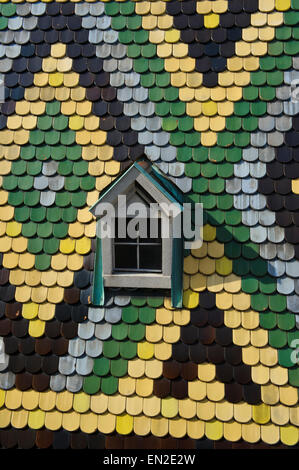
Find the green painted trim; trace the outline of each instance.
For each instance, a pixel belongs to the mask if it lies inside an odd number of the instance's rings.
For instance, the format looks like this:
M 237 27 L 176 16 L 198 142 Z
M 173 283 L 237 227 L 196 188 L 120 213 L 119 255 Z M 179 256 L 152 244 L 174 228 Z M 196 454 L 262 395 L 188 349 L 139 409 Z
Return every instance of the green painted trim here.
M 184 256 L 183 243 L 183 239 L 177 238 L 173 238 L 172 255 L 172 266 L 171 289 L 171 300 L 172 306 L 178 308 L 182 308 L 183 304 L 183 260 Z
M 176 199 L 178 202 L 183 203 L 183 195 L 179 189 L 170 181 L 169 181 L 167 177 L 162 174 L 161 170 L 157 167 L 153 165 L 152 170 L 155 175 L 162 183 L 167 189 Z
M 102 254 L 102 247 L 101 238 L 97 237 L 96 245 L 96 249 L 94 269 L 93 289 L 92 292 L 92 304 L 98 306 L 104 305 L 105 297 L 103 277 Z
M 134 165 L 153 185 L 168 199 L 175 204 L 178 205 L 181 210 L 183 210 L 183 207 L 181 203 L 177 200 L 176 200 L 174 196 L 167 191 L 166 190 L 160 183 L 156 181 L 156 179 L 147 172 L 139 165 L 135 163 L 134 164 Z

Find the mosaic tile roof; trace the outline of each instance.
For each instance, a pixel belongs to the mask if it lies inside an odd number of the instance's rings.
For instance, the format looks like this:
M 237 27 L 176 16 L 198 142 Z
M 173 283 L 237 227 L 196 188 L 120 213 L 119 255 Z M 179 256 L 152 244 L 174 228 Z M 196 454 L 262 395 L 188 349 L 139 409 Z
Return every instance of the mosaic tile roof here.
M 296 96 L 296 84 L 299 80 L 299 0 L 58 1 L 0 1 L 0 72 L 5 78 L 5 100 L 0 106 L 0 334 L 3 345 L 0 368 L 0 447 L 5 448 L 223 448 L 297 447 L 299 436 L 299 412 L 298 401 L 299 369 L 294 356 L 299 340 L 299 195 L 299 100 Z M 183 309 L 172 309 L 169 297 L 114 292 L 102 309 L 91 304 L 97 223 L 89 211 L 105 187 L 132 162 L 145 155 L 163 170 L 189 199 L 204 204 L 204 243 L 200 249 L 185 252 Z

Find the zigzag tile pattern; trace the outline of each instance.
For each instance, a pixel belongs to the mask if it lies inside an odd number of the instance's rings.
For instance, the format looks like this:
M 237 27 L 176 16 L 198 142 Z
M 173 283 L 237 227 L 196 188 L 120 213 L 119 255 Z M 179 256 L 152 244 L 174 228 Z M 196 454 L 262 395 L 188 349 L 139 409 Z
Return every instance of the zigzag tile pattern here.
M 299 222 L 298 117 L 299 108 L 295 85 L 299 79 L 298 0 L 254 0 L 34 1 L 0 1 L 0 72 L 4 77 L 4 102 L 0 104 L 0 358 L 0 448 L 115 449 L 298 448 L 299 434 L 298 392 L 299 374 L 296 351 L 299 341 L 298 226 Z M 96 242 L 96 223 L 89 211 L 103 189 L 125 168 L 143 155 L 159 166 L 185 194 L 186 201 L 202 202 L 204 211 L 203 247 L 185 252 L 183 309 L 172 309 L 169 298 L 158 292 L 112 291 L 102 309 L 91 304 Z

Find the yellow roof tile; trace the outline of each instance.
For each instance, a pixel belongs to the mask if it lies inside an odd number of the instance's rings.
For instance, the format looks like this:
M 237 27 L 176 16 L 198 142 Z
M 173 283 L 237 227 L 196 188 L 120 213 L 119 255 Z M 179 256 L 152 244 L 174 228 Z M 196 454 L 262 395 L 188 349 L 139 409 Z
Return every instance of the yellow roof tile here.
M 299 435 L 298 432 L 298 428 L 295 427 L 291 425 L 286 425 L 288 426 L 281 427 L 280 430 L 280 438 L 283 444 L 285 444 L 289 446 L 296 445 L 298 442 Z
M 243 91 L 239 89 L 239 87 L 243 87 L 249 85 L 250 83 L 250 73 L 246 71 L 242 71 L 234 73 L 234 82 L 236 86 L 237 87 L 232 87 L 228 90 L 227 97 L 232 101 L 238 101 L 238 97 L 242 92 Z
M 202 146 L 209 147 L 216 145 L 217 141 L 217 134 L 214 132 L 203 132 L 201 136 L 201 142 Z
M 197 1 L 196 5 L 196 9 L 197 13 L 202 14 L 207 14 L 211 12 L 212 10 L 212 6 L 213 2 L 209 0 L 200 0 L 202 1 Z
M 72 101 L 68 101 L 66 102 L 62 102 L 61 105 L 61 113 L 64 115 L 69 116 L 73 115 L 76 111 L 76 102 Z
M 40 283 L 44 273 L 42 273 L 36 270 L 32 270 L 30 271 L 26 271 L 28 272 L 24 273 L 26 282 L 26 284 L 32 287 L 34 286 L 38 286 Z
M 161 325 L 157 324 L 153 324 L 151 325 L 147 325 L 146 328 L 146 332 L 145 337 L 147 341 L 152 343 L 159 342 L 162 338 L 163 333 L 163 329 Z
M 178 400 L 174 398 L 170 397 L 168 397 L 161 400 L 161 415 L 167 418 L 174 418 L 178 413 Z
M 196 402 L 188 398 L 186 398 L 182 400 L 179 400 L 179 415 L 183 418 L 187 419 L 191 419 L 195 417 L 196 415 Z
M 145 436 L 150 433 L 150 421 L 147 417 L 143 416 L 135 416 L 133 420 L 134 432 L 136 434 L 140 436 Z
M 148 397 L 152 395 L 153 391 L 153 380 L 146 377 L 142 377 L 144 378 L 137 378 L 136 383 L 136 394 L 139 396 L 144 397 Z
M 242 356 L 244 363 L 253 366 L 259 363 L 259 349 L 254 347 L 250 345 L 246 345 L 248 346 L 242 348 Z M 245 333 L 244 338 L 245 342 L 247 337 Z M 256 372 L 256 375 L 258 375 L 258 372 Z
M 88 116 L 92 111 L 92 103 L 88 101 L 83 101 L 81 102 L 77 102 L 76 105 L 76 114 L 80 116 Z M 93 115 L 88 117 L 88 122 L 93 120 L 97 125 L 98 127 L 99 123 L 99 119 L 95 116 L 94 117 Z M 79 81 L 79 75 L 76 74 L 76 75 Z M 85 123 L 86 125 L 86 120 Z
M 234 415 L 234 405 L 231 403 L 229 403 L 225 400 L 223 400 L 216 403 L 215 410 L 215 417 L 221 421 L 227 422 L 233 419 Z
M 135 4 L 135 11 L 137 15 L 145 15 L 149 13 L 151 9 L 152 5 L 151 2 L 145 1 L 141 1 Z
M 12 241 L 9 237 L 5 236 L 0 238 L 0 252 L 2 253 L 9 252 L 10 248 L 11 250 Z
M 74 411 L 70 412 L 68 412 L 62 413 L 62 425 L 64 429 L 70 432 L 72 432 L 78 430 L 80 425 L 80 414 Z
M 207 385 L 205 382 L 198 380 L 193 380 L 195 381 L 188 382 L 188 396 L 193 400 L 198 401 L 202 400 L 206 397 L 207 391 Z
M 265 424 L 269 422 L 270 420 L 270 409 L 272 413 L 273 407 L 271 408 L 266 404 L 263 403 L 258 405 L 253 405 L 253 409 L 252 416 L 254 421 L 259 424 Z
M 190 321 L 190 311 L 188 310 L 183 309 L 179 310 L 174 310 L 173 315 L 174 315 L 173 320 L 173 322 L 177 325 L 183 326 L 188 324 Z
M 95 131 L 90 134 L 91 136 L 91 143 L 94 145 L 100 146 L 106 143 L 106 139 L 107 133 L 103 131 L 99 130 Z
M 3 221 L 8 221 L 12 219 L 13 217 L 14 212 L 14 208 L 8 205 L 6 205 L 0 207 L 0 220 Z M 9 171 L 8 172 L 10 171 L 11 162 L 1 161 L 0 170 L 2 174 L 8 174 L 5 172 Z
M 163 363 L 153 358 L 145 362 L 145 375 L 148 377 L 153 379 L 158 378 L 162 375 L 163 369 Z
M 68 100 L 70 96 L 70 89 L 66 87 L 57 87 L 55 90 L 55 99 L 59 101 L 63 102 Z
M 156 322 L 162 325 L 166 325 L 172 322 L 173 320 L 173 311 L 167 309 L 162 307 L 163 308 L 160 308 L 156 309 Z
M 54 287 L 50 287 L 48 290 L 47 299 L 49 303 L 58 303 L 63 301 L 64 293 L 64 289 L 58 286 Z
M 242 424 L 242 438 L 246 441 L 250 443 L 254 443 L 259 441 L 260 439 L 260 431 L 261 427 L 257 424 L 252 422 L 247 424 Z
M 67 268 L 73 271 L 77 271 L 81 269 L 83 265 L 83 257 L 78 254 L 71 254 L 67 259 Z
M 275 385 L 270 383 L 261 387 L 261 393 L 262 401 L 268 405 L 274 405 L 278 403 L 279 401 L 279 388 Z
M 63 83 L 63 74 L 60 72 L 56 72 L 54 73 L 50 73 L 49 76 L 49 85 L 55 87 L 60 87 Z
M 236 294 L 233 294 L 233 307 L 237 309 L 238 310 L 245 311 L 249 309 L 250 307 L 250 296 L 247 294 L 243 292 L 240 292 Z M 256 318 L 257 318 L 258 314 L 254 315 L 252 316 Z M 259 324 L 258 322 L 256 326 L 260 325 Z M 243 322 L 243 318 L 242 316 L 242 320 Z M 252 321 L 251 326 L 253 322 L 254 321 Z
M 135 359 L 128 361 L 128 375 L 134 378 L 139 378 L 143 376 L 144 375 L 145 365 L 145 361 L 141 360 L 142 359 L 135 358 Z
M 180 58 L 185 57 L 188 55 L 188 45 L 183 43 L 175 43 L 177 44 L 173 44 L 173 56 L 176 57 Z M 180 74 L 185 77 L 184 83 L 185 85 L 186 79 L 186 75 L 184 74 Z M 194 63 L 194 60 L 193 61 Z M 193 68 L 194 70 L 194 67 Z
M 137 353 L 138 357 L 142 359 L 147 360 L 152 358 L 154 354 L 154 345 L 146 341 L 142 341 L 144 342 L 138 343 L 137 348 Z
M 37 304 L 33 302 L 29 302 L 22 305 L 22 317 L 30 320 L 36 317 L 37 317 L 38 313 L 38 304 Z
M 299 409 L 298 405 L 295 407 L 290 408 L 290 422 L 295 425 L 298 426 L 299 426 Z
M 216 306 L 221 309 L 224 310 L 230 309 L 232 306 L 233 302 L 233 298 L 232 294 L 223 291 L 216 294 Z
M 197 403 L 197 417 L 206 421 L 213 419 L 215 416 L 215 403 L 206 399 L 205 399 Z
M 98 421 L 98 430 L 101 432 L 105 433 L 105 434 L 113 432 L 115 430 L 116 422 L 116 416 L 106 413 L 104 414 L 99 416 Z
M 31 290 L 31 298 L 33 301 L 34 302 L 40 303 L 44 302 L 47 298 L 48 288 L 44 286 L 40 286 L 38 287 L 33 287 Z
M 236 50 L 236 55 L 240 57 L 244 57 L 249 55 L 251 51 L 250 43 L 249 43 L 242 41 L 238 41 L 235 46 Z
M 72 285 L 73 283 L 73 281 L 74 273 L 66 270 L 67 271 L 59 272 L 57 274 L 57 284 L 63 287 L 68 287 Z
M 125 410 L 129 415 L 133 416 L 137 416 L 141 414 L 143 409 L 143 398 L 138 396 L 130 396 L 132 397 L 127 397 L 125 400 L 126 405 Z
M 32 319 L 34 320 L 30 320 L 29 325 L 28 331 L 29 335 L 35 338 L 41 337 L 44 333 L 45 329 L 45 323 L 43 320 L 37 319 Z
M 216 260 L 215 264 L 216 272 L 221 275 L 224 276 L 226 276 L 232 273 L 232 260 L 228 259 L 228 258 L 224 256 L 221 258 Z
M 90 222 L 92 223 L 86 224 L 85 223 L 84 230 L 84 235 L 88 238 L 95 238 L 96 234 L 96 222 L 94 221 Z
M 69 72 L 71 71 L 73 62 L 71 58 L 67 57 L 62 58 L 64 59 L 58 59 L 57 62 L 57 71 L 60 72 Z
M 19 255 L 19 264 L 20 268 L 27 270 L 33 268 L 35 262 L 35 258 L 33 254 L 29 253 L 24 253 Z
M 44 58 L 42 62 L 42 70 L 45 72 L 55 72 L 57 68 L 57 59 L 53 57 L 49 56 L 49 57 Z
M 0 410 L 0 429 L 8 427 L 10 425 L 12 412 L 9 410 L 5 408 L 4 408 Z
M 37 274 L 40 274 L 40 280 L 42 284 L 43 285 L 49 287 L 56 285 L 57 281 L 57 272 L 48 270 L 50 271 L 45 271 L 41 273 L 39 273 L 36 271 Z M 27 281 L 27 276 L 26 279 Z
M 84 413 L 89 410 L 90 402 L 90 396 L 86 394 L 83 392 L 79 392 L 75 394 L 74 393 L 73 404 L 73 409 L 79 413 Z
M 44 392 L 39 394 L 39 408 L 43 410 L 44 411 L 50 411 L 54 409 L 55 408 L 56 400 L 56 394 L 54 391 L 50 390 Z
M 133 417 L 128 415 L 129 414 L 124 414 L 120 416 L 117 416 L 116 419 L 116 432 L 122 435 L 126 435 L 131 433 L 133 429 Z
M 15 389 L 11 389 L 11 390 L 6 391 L 5 402 L 6 407 L 9 409 L 14 410 L 18 409 L 21 405 L 22 401 L 22 392 L 19 390 Z
M 268 25 L 271 26 L 278 26 L 282 25 L 284 20 L 283 13 L 281 12 L 273 12 L 269 14 L 268 15 Z
M 148 16 L 143 16 L 142 21 L 142 25 L 143 29 L 148 30 L 154 30 L 157 26 L 157 17 L 156 17 L 152 15 L 146 15 Z
M 40 89 L 40 99 L 43 101 L 50 101 L 54 100 L 55 96 L 55 89 L 49 86 L 45 87 Z
M 28 420 L 28 411 L 21 409 L 19 410 L 13 411 L 11 415 L 11 424 L 14 428 L 19 429 L 21 429 L 27 426 Z
M 155 358 L 159 360 L 164 361 L 168 360 L 172 355 L 172 348 L 171 344 L 168 344 L 164 342 L 162 342 L 154 345 L 154 352 Z
M 168 420 L 162 417 L 151 418 L 151 431 L 153 435 L 158 437 L 162 437 L 168 434 Z
M 38 314 L 39 319 L 44 321 L 48 321 L 54 318 L 55 312 L 55 306 L 54 304 L 44 303 L 39 305 L 39 309 Z
M 150 417 L 154 417 L 160 414 L 161 408 L 161 399 L 155 396 L 150 396 L 148 397 L 144 397 L 143 400 L 143 411 L 145 415 Z
M 188 436 L 192 439 L 199 439 L 203 437 L 204 435 L 204 422 L 197 419 L 194 419 L 187 422 L 187 432 Z
M 45 420 L 45 412 L 41 410 L 37 409 L 38 410 L 31 411 L 29 412 L 28 419 L 28 426 L 32 429 L 40 429 L 44 426 Z
M 4 405 L 5 401 L 6 391 L 5 391 L 1 389 L 0 390 L 0 408 Z
M 271 367 L 277 364 L 278 360 L 278 352 L 276 349 L 269 347 L 264 347 L 260 349 L 260 359 L 261 363 L 267 366 Z
M 16 287 L 15 296 L 15 300 L 22 303 L 27 302 L 31 299 L 31 289 L 29 286 L 23 285 L 22 286 L 18 286 Z
M 291 407 L 292 406 L 296 405 L 298 400 L 297 390 L 296 388 L 291 386 L 286 385 L 284 386 L 279 388 L 279 395 L 281 403 L 282 403 Z
M 68 391 L 62 391 L 64 392 L 57 393 L 56 400 L 56 405 L 57 409 L 65 413 L 71 410 L 73 405 L 73 401 L 74 395 Z
M 158 17 L 157 25 L 159 29 L 163 30 L 167 30 L 169 29 L 172 31 L 171 29 L 173 25 L 173 20 L 171 16 L 166 15 L 162 15 Z M 177 41 L 172 41 L 171 39 L 173 39 L 171 35 L 170 34 L 170 41 L 166 41 L 170 43 L 175 42 Z M 174 31 L 174 37 L 176 38 L 178 35 L 175 34 L 176 30 L 172 30 Z M 179 40 L 179 36 L 178 39 L 176 40 Z
M 186 73 L 194 71 L 196 63 L 194 58 L 188 57 L 184 57 L 179 59 L 179 68 L 182 72 L 186 72 Z
M 227 11 L 228 5 L 228 1 L 226 0 L 218 0 L 211 2 L 212 4 L 212 11 L 216 13 L 224 13 Z
M 277 404 L 277 405 L 271 407 L 271 419 L 273 423 L 282 426 L 288 423 L 289 421 L 290 414 L 289 412 L 290 408 L 281 404 Z
M 16 160 L 19 158 L 20 152 L 20 146 L 16 145 L 11 145 L 8 147 L 2 147 L 1 149 L 1 153 L 3 150 L 3 155 L 6 160 Z
M 76 252 L 82 255 L 84 255 L 90 252 L 91 246 L 91 241 L 90 239 L 86 237 L 79 238 L 81 239 L 76 240 L 75 246 Z M 81 223 L 80 225 L 80 229 L 82 227 Z
M 62 424 L 62 413 L 58 412 L 57 410 L 53 410 L 45 413 L 45 427 L 50 430 L 52 431 L 56 431 L 61 428 Z
M 61 253 L 59 253 L 51 257 L 51 268 L 57 271 L 61 271 L 65 269 L 66 268 L 68 259 L 67 256 Z
M 266 346 L 268 343 L 268 331 L 260 328 L 258 328 L 256 329 L 251 331 L 250 333 L 251 339 L 251 343 L 252 345 L 260 348 Z
M 234 416 L 237 421 L 241 423 L 247 423 L 251 420 L 252 416 L 252 406 L 244 402 L 240 402 L 242 403 L 234 404 Z
M 208 363 L 198 364 L 198 378 L 203 381 L 206 382 L 210 382 L 214 380 L 215 378 L 216 371 L 215 366 L 216 365 Z
M 284 385 L 288 383 L 288 370 L 278 365 L 271 368 L 270 369 L 270 380 L 273 384 L 280 385 Z
M 279 427 L 269 423 L 268 424 L 261 426 L 261 436 L 262 440 L 268 444 L 272 445 L 278 443 L 279 439 Z
M 81 101 L 85 99 L 86 95 L 86 91 L 83 87 L 77 86 L 79 87 L 72 88 L 71 91 L 71 99 L 75 101 Z
M 35 74 L 34 75 L 34 85 L 37 87 L 43 87 L 47 85 L 48 85 L 49 79 L 49 75 L 48 73 L 40 72 Z
M 20 100 L 22 101 L 16 101 L 15 106 L 15 113 L 23 116 L 29 113 L 30 111 L 30 103 L 24 100 Z M 35 80 L 35 76 L 39 74 L 35 74 L 34 78 Z
M 90 408 L 93 412 L 97 414 L 101 414 L 107 411 L 108 407 L 108 401 L 109 397 L 108 396 L 103 394 L 104 393 L 98 393 L 96 394 L 91 396 L 90 404 Z M 122 393 L 121 390 L 120 393 Z
M 83 433 L 91 434 L 95 432 L 97 430 L 98 424 L 98 417 L 96 414 L 89 412 L 85 413 L 80 415 L 80 428 Z
M 217 420 L 213 420 L 205 423 L 205 434 L 208 439 L 213 440 L 220 440 L 223 436 L 223 423 Z
M 160 0 L 154 2 L 150 2 L 150 10 L 153 15 L 161 15 L 165 12 L 166 6 L 165 1 L 158 1 Z M 143 3 L 145 3 L 144 1 Z
M 188 289 L 188 290 L 183 293 L 183 303 L 184 307 L 189 308 L 194 308 L 198 306 L 199 300 L 199 294 Z
M 268 12 L 272 11 L 275 7 L 275 0 L 259 0 L 259 10 L 262 12 Z
M 180 335 L 180 327 L 176 325 L 172 324 L 171 325 L 165 326 L 163 328 L 163 340 L 165 343 L 169 343 L 173 344 L 179 341 Z
M 29 102 L 30 106 L 30 110 L 31 114 L 39 116 L 40 115 L 44 114 L 45 112 L 46 107 L 46 103 L 39 101 L 30 103 Z
M 198 268 L 199 264 L 198 263 L 198 259 L 195 258 L 190 255 L 184 258 L 184 272 L 186 272 L 188 274 L 194 274 L 198 272 Z
M 169 420 L 169 432 L 172 437 L 180 439 L 184 437 L 186 435 L 187 431 L 187 424 L 186 420 L 180 418 L 177 418 Z
M 248 345 L 250 341 L 250 333 L 249 331 L 239 327 L 239 328 L 233 330 L 233 341 L 235 345 L 244 346 Z M 252 350 L 256 348 L 252 348 L 251 348 L 248 353 Z M 250 356 L 251 358 L 251 353 Z
M 281 11 L 286 11 L 290 9 L 291 7 L 291 0 L 275 0 L 275 6 L 276 10 Z
M 223 435 L 224 439 L 226 439 L 232 442 L 236 442 L 240 440 L 242 435 L 242 425 L 234 421 L 230 421 L 232 422 L 224 422 L 223 427 Z
M 108 401 L 108 412 L 118 415 L 123 413 L 125 411 L 126 405 L 126 398 L 117 394 L 118 395 L 115 395 L 109 396 Z
M 217 401 L 223 400 L 225 395 L 225 389 L 224 384 L 216 381 L 212 381 L 214 382 L 207 383 L 207 398 L 211 400 L 216 402 Z
M 233 273 L 226 276 L 225 276 L 223 280 L 224 282 L 224 290 L 231 293 L 235 293 L 240 291 L 241 289 L 241 279 L 234 274 Z
M 55 58 L 59 58 L 63 57 L 66 53 L 66 45 L 62 43 L 55 43 L 57 44 L 52 44 L 51 49 L 51 56 Z

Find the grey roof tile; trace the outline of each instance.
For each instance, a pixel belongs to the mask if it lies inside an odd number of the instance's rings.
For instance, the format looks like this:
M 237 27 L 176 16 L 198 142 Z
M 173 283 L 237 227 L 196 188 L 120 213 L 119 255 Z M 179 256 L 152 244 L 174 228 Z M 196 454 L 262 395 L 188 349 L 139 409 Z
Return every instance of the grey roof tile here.
M 19 31 L 15 31 L 14 36 L 14 41 L 18 44 L 25 44 L 29 42 L 30 40 L 30 31 L 21 30 Z
M 114 297 L 114 301 L 115 305 L 120 306 L 120 307 L 125 306 L 130 304 L 130 296 L 117 295 Z
M 281 243 L 283 240 L 284 242 L 285 236 L 284 230 L 283 228 L 276 225 L 276 226 L 268 228 L 268 240 L 274 243 Z
M 112 57 L 117 58 L 115 59 L 120 59 L 126 56 L 127 52 L 127 47 L 124 45 L 120 43 L 116 44 L 111 46 L 111 53 Z
M 106 16 L 97 17 L 96 25 L 97 29 L 102 30 L 108 30 L 108 28 L 110 28 L 111 24 L 111 19 L 110 17 L 105 15 Z M 110 29 L 109 31 L 115 33 L 114 31 Z M 114 42 L 116 41 L 111 41 Z
M 6 58 L 0 60 L 0 72 L 8 72 L 12 67 L 12 59 Z
M 141 117 L 132 117 L 131 122 L 131 127 L 133 130 L 140 131 L 144 130 L 146 127 L 147 120 L 148 118 L 143 117 L 139 116 Z
M 150 131 L 154 132 L 160 130 L 162 126 L 162 121 L 160 117 L 158 116 L 153 116 L 155 117 L 150 117 L 146 118 L 146 128 Z
M 133 71 L 129 72 L 131 73 L 126 74 L 125 79 L 125 85 L 129 87 L 133 87 L 137 86 L 140 82 L 140 75 Z
M 83 384 L 83 378 L 77 374 L 73 374 L 75 375 L 68 376 L 66 379 L 66 389 L 70 392 L 75 393 L 79 392 L 82 388 Z
M 125 78 L 124 73 L 117 71 L 113 73 L 111 73 L 110 78 L 110 82 L 111 86 L 118 88 L 124 85 L 125 82 Z
M 249 174 L 249 163 L 245 161 L 243 161 L 236 163 L 234 166 L 234 174 L 236 177 L 243 178 L 247 177 Z
M 90 321 L 86 321 L 78 324 L 78 335 L 81 339 L 85 339 L 85 340 L 89 339 L 93 336 L 95 328 L 95 324 Z
M 100 356 L 101 355 L 103 346 L 102 341 L 96 338 L 86 341 L 86 354 L 90 357 L 95 358 Z
M 277 245 L 277 255 L 281 260 L 288 261 L 293 259 L 295 255 L 295 251 L 294 246 L 286 242 L 281 245 Z
M 299 56 L 294 56 L 292 59 L 293 63 L 293 67 L 295 70 L 299 70 Z
M 173 163 L 169 163 L 168 165 L 169 169 L 169 175 L 175 177 L 179 177 L 183 175 L 184 175 L 185 169 L 185 165 L 181 162 L 177 162 Z
M 241 194 L 234 195 L 234 207 L 239 210 L 243 210 L 247 209 L 250 205 L 250 196 L 246 194 L 241 193 Z
M 104 319 L 105 308 L 96 308 L 90 307 L 88 310 L 88 319 L 92 322 L 97 323 Z
M 243 160 L 250 162 L 256 161 L 258 158 L 258 149 L 253 147 L 250 147 L 243 150 Z
M 289 101 L 285 101 L 283 104 L 283 110 L 286 115 L 293 116 L 297 115 L 299 112 L 299 101 L 297 102 L 292 102 L 291 100 Z
M 39 16 L 43 15 L 45 13 L 46 9 L 46 4 L 41 2 L 36 2 L 38 3 L 33 3 L 31 6 L 31 11 L 32 15 Z
M 90 10 L 90 14 L 94 16 L 99 16 L 103 14 L 105 10 L 105 6 L 104 3 L 97 1 L 99 2 L 91 3 L 89 8 Z
M 14 38 L 14 32 L 12 31 L 7 30 L 5 31 L 0 31 L 0 43 L 3 44 L 9 44 L 13 42 Z
M 275 118 L 275 126 L 277 130 L 281 132 L 285 132 L 291 129 L 292 127 L 292 118 L 287 116 L 281 116 Z
M 265 227 L 273 225 L 275 222 L 275 217 L 276 219 L 275 213 L 270 211 L 266 209 L 266 210 L 261 211 L 257 214 L 259 214 L 259 223 Z
M 170 145 L 167 146 L 162 148 L 161 149 L 161 159 L 164 161 L 171 162 L 175 160 L 176 160 L 177 152 L 177 148 Z
M 181 178 L 171 178 L 171 179 L 174 183 L 183 193 L 188 193 L 190 190 L 191 192 L 192 184 L 192 180 L 191 178 L 183 177 Z
M 90 5 L 89 3 L 81 2 L 75 4 L 75 14 L 79 16 L 84 16 L 88 14 L 90 10 Z
M 246 226 L 255 227 L 258 222 L 258 212 L 251 209 L 249 209 L 247 210 L 242 212 L 242 221 Z
M 15 17 L 10 17 L 8 20 L 8 29 L 14 31 L 15 31 L 19 30 L 22 26 L 22 24 L 23 18 L 18 16 L 13 16 Z
M 63 375 L 70 375 L 74 373 L 75 371 L 76 362 L 76 358 L 68 355 L 69 356 L 66 356 L 60 357 L 59 362 L 58 371 Z
M 251 145 L 255 147 L 262 147 L 266 145 L 267 139 L 267 135 L 262 132 L 256 132 L 251 134 Z
M 273 261 L 269 261 L 268 264 L 268 270 L 269 274 L 277 278 L 283 276 L 285 273 L 285 262 L 284 262 L 280 260 L 275 260 Z
M 284 144 L 284 137 L 282 133 L 278 131 L 275 132 L 269 133 L 267 136 L 267 141 L 269 146 L 274 147 L 278 147 Z
M 294 291 L 294 280 L 288 277 L 284 276 L 283 276 L 277 279 L 277 291 L 282 294 L 287 295 L 292 294 Z
M 17 4 L 16 9 L 16 15 L 25 17 L 31 13 L 31 4 L 27 2 L 22 4 Z
M 52 176 L 56 174 L 58 169 L 58 162 L 56 161 L 50 160 L 48 161 L 43 163 L 42 169 L 42 173 L 46 176 Z
M 252 208 L 253 209 L 257 210 L 261 210 L 266 207 L 266 202 L 267 204 L 266 198 L 264 195 L 260 194 L 252 194 L 254 195 L 250 195 L 250 205 Z
M 144 151 L 148 158 L 152 161 L 156 161 L 160 159 L 161 151 L 161 149 L 153 145 L 150 145 L 145 147 Z
M 111 324 L 105 322 L 103 323 L 97 324 L 95 328 L 95 335 L 98 339 L 103 340 L 110 338 L 111 334 Z
M 266 116 L 259 118 L 259 129 L 264 132 L 268 132 L 272 131 L 275 127 L 275 121 L 274 117 L 270 116 Z
M 39 190 L 43 190 L 47 188 L 49 183 L 48 178 L 47 176 L 42 175 L 34 178 L 34 188 Z
M 283 103 L 280 101 L 274 101 L 272 102 L 268 102 L 267 105 L 267 110 L 268 114 L 275 116 L 276 116 L 280 115 L 283 111 Z
M 250 176 L 254 178 L 261 178 L 265 176 L 266 174 L 266 164 L 262 162 L 258 161 L 259 162 L 251 163 L 249 164 L 249 168 Z
M 296 278 L 298 277 L 299 267 L 299 261 L 297 260 L 291 260 L 293 261 L 286 262 L 286 274 L 291 277 Z
M 50 377 L 50 389 L 56 392 L 61 392 L 61 391 L 65 390 L 66 384 L 66 378 L 65 376 L 60 374 L 57 374 Z
M 284 85 L 283 86 L 277 87 L 276 90 L 276 96 L 278 100 L 284 101 L 289 100 L 291 92 L 290 86 Z M 288 83 L 288 81 L 286 81 L 286 74 L 285 76 L 285 83 Z
M 268 260 L 272 260 L 276 257 L 277 253 L 276 245 L 274 243 L 268 242 L 267 243 L 261 244 L 260 247 L 260 254 L 262 258 Z
M 287 297 L 287 308 L 291 311 L 297 313 L 299 312 L 299 298 L 298 296 L 294 294 Z
M 138 102 L 143 102 L 147 100 L 148 98 L 148 90 L 140 86 L 137 86 L 139 87 L 133 89 L 133 99 Z
M 265 147 L 267 148 L 260 149 L 258 150 L 259 156 L 259 160 L 266 163 L 273 161 L 275 158 L 275 149 L 270 147 Z
M 84 356 L 77 359 L 76 365 L 76 369 L 77 373 L 83 376 L 89 375 L 92 371 L 94 362 L 94 360 L 86 355 L 84 355 Z
M 48 191 L 42 191 L 40 194 L 40 204 L 45 207 L 49 207 L 53 205 L 55 201 L 56 194 L 54 191 L 50 191 L 50 190 Z
M 124 105 L 124 113 L 125 115 L 131 117 L 129 116 L 134 116 L 138 115 L 139 109 L 138 104 L 134 102 L 125 102 Z
M 162 131 L 154 133 L 153 138 L 153 143 L 158 146 L 163 147 L 167 145 L 169 141 L 170 135 L 169 137 L 169 133 Z M 163 159 L 162 155 L 162 151 L 161 154 L 161 158 Z M 169 161 L 168 159 L 167 161 Z M 168 151 L 168 148 L 167 149 Z
M 242 180 L 238 178 L 232 178 L 228 180 L 226 180 L 226 192 L 228 192 L 230 194 L 238 194 L 241 190 L 241 182 Z
M 117 92 L 117 97 L 119 101 L 126 103 L 126 102 L 130 102 L 132 99 L 132 97 L 133 93 L 131 88 L 123 87 L 125 88 L 118 89 Z M 138 109 L 138 105 L 139 104 L 135 103 L 136 109 Z M 131 104 L 133 104 L 132 102 Z
M 155 107 L 154 103 L 150 102 L 145 102 L 147 103 L 139 103 L 139 111 L 140 115 L 148 117 L 154 115 L 155 111 Z
M 109 323 L 114 323 L 112 324 L 119 322 L 121 319 L 122 314 L 122 310 L 120 307 L 116 306 L 114 307 L 105 309 L 105 320 Z
M 31 31 L 35 29 L 37 25 L 38 21 L 38 18 L 33 16 L 29 17 L 23 18 L 23 28 L 26 30 Z
M 6 47 L 6 57 L 11 59 L 15 58 L 19 56 L 21 52 L 21 45 L 17 44 L 13 44 L 15 45 L 10 45 Z
M 64 176 L 58 175 L 49 178 L 49 189 L 54 191 L 58 191 L 62 189 L 63 189 L 65 180 Z
M 93 29 L 89 31 L 89 42 L 93 44 L 98 44 L 102 42 L 103 40 L 103 31 L 97 30 L 98 29 Z
M 97 21 L 95 17 L 89 16 L 83 16 L 82 19 L 82 28 L 88 29 L 92 29 L 96 27 L 96 25 Z
M 148 131 L 143 131 L 145 132 L 139 132 L 138 135 L 138 140 L 139 144 L 146 145 L 148 145 L 152 143 L 153 139 L 153 135 L 152 133 Z
M 104 59 L 111 56 L 111 45 L 109 44 L 103 43 L 105 44 L 100 44 L 96 46 L 96 56 Z
M 105 59 L 103 65 L 103 70 L 106 72 L 113 72 L 117 70 L 118 70 L 118 62 L 117 60 L 113 58 L 108 58 L 110 59 Z
M 131 58 L 125 57 L 127 58 L 119 59 L 118 62 L 118 70 L 122 72 L 128 72 L 132 71 L 133 67 L 133 62 Z
M 69 339 L 68 351 L 71 356 L 75 357 L 79 357 L 83 355 L 85 351 L 85 340 L 84 340 L 80 338 L 74 338 L 70 340 Z
M 247 178 L 242 179 L 241 182 L 242 191 L 248 194 L 253 194 L 257 192 L 258 188 L 258 183 L 256 179 L 247 177 Z
M 15 384 L 15 374 L 11 372 L 5 372 L 0 374 L 0 388 L 4 390 L 8 390 L 12 388 Z
M 117 31 L 115 31 L 110 29 L 103 31 L 103 38 L 104 42 L 106 42 L 110 44 L 116 43 L 118 40 L 118 35 Z

